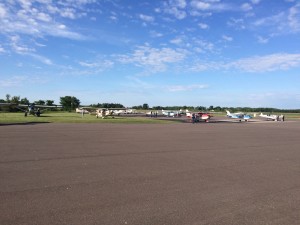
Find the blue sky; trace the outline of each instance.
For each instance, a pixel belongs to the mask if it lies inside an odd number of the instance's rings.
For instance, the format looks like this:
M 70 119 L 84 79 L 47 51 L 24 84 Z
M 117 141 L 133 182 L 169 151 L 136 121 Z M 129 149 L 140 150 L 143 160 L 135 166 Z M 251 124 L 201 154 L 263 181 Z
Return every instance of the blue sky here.
M 120 103 L 128 107 L 147 103 L 151 106 L 168 106 L 177 105 L 200 106 L 234 106 L 293 108 L 300 108 L 300 2 L 295 0 L 144 0 L 31 0 L 0 0 L 0 98 L 5 99 L 5 95 L 25 97 L 32 101 L 39 100 L 54 100 L 58 105 L 60 97 L 68 95 L 77 97 L 84 104 L 102 103 L 107 102 Z

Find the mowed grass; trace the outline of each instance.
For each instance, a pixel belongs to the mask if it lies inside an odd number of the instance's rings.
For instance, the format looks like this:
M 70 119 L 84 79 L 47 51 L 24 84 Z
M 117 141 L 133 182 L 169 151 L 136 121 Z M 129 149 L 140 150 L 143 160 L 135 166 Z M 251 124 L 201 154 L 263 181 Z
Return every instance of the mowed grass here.
M 136 117 L 116 116 L 113 118 L 109 117 L 104 119 L 100 118 L 96 118 L 96 116 L 87 114 L 83 116 L 81 114 L 69 112 L 45 112 L 38 117 L 32 115 L 24 116 L 24 113 L 14 113 L 0 113 L 0 124 L 28 123 L 113 123 L 136 124 L 158 124 L 179 123 L 175 120 L 162 120 L 157 118 L 141 117 Z
M 284 116 L 288 119 L 296 119 L 300 120 L 300 113 L 289 113 L 285 114 L 282 115 L 286 115 Z

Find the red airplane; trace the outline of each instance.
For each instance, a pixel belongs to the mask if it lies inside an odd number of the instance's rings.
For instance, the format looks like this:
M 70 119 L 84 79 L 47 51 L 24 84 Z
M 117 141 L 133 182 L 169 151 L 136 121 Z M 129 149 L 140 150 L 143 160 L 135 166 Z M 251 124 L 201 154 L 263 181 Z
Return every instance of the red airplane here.
M 210 113 L 196 112 L 189 112 L 187 109 L 186 111 L 186 116 L 189 118 L 193 118 L 193 113 L 194 115 L 194 122 L 201 122 L 199 121 L 209 122 L 209 121 L 212 116 L 213 115 L 208 114 Z

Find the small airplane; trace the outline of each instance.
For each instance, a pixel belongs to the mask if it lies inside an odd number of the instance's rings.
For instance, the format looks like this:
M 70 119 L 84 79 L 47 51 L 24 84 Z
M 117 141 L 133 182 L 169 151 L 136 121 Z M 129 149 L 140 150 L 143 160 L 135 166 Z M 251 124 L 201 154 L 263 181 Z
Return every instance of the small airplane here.
M 80 108 L 76 108 L 76 113 L 87 114 L 90 112 L 85 108 L 79 107 Z
M 194 113 L 194 118 L 196 122 L 205 121 L 205 122 L 209 122 L 209 121 L 211 118 L 213 116 L 208 113 L 200 112 L 189 112 L 189 110 L 186 110 L 186 115 L 188 118 L 192 118 Z
M 279 116 L 278 115 L 274 115 L 270 114 L 268 115 L 261 113 L 259 116 L 268 120 L 279 121 Z
M 88 106 L 82 106 L 78 108 L 76 108 L 76 112 L 82 114 L 82 116 L 85 114 L 96 115 L 97 118 L 101 117 L 102 118 L 106 118 L 109 116 L 113 117 L 114 116 L 118 116 L 121 114 L 128 114 L 135 113 L 135 111 L 131 109 L 123 108 L 99 108 Z
M 97 118 L 101 117 L 103 119 L 109 117 L 107 116 L 111 116 L 113 119 L 115 114 L 116 115 L 119 116 L 121 114 L 125 114 L 126 110 L 125 108 L 99 108 L 97 109 L 96 110 L 96 116 Z
M 182 110 L 176 111 L 168 111 L 162 110 L 162 114 L 168 117 L 178 117 L 182 115 L 183 113 L 183 111 Z
M 38 105 L 34 103 L 25 104 L 11 103 L 0 103 L 0 106 L 12 106 L 24 112 L 24 116 L 27 117 L 29 115 L 33 115 L 39 117 L 42 113 L 42 111 L 46 110 L 48 108 L 61 108 L 61 106 L 54 105 L 52 106 L 42 105 Z M 23 109 L 26 108 L 28 109 Z M 43 109 L 44 108 L 46 109 Z M 44 110 L 41 110 L 42 109 Z
M 241 112 L 236 113 L 232 113 L 228 110 L 226 110 L 227 114 L 227 117 L 234 119 L 238 119 L 241 123 L 242 119 L 247 122 L 248 121 L 252 118 L 252 116 L 247 114 L 245 114 Z

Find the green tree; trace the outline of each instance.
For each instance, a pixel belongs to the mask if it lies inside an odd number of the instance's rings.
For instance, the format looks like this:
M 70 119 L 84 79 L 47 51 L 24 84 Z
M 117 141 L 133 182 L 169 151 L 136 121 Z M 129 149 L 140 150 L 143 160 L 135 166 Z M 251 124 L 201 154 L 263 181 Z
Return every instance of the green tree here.
M 46 105 L 49 106 L 53 106 L 54 101 L 52 100 L 46 100 Z
M 10 94 L 6 94 L 6 102 L 9 103 L 10 103 L 10 96 L 11 98 Z
M 10 101 L 12 103 L 19 104 L 20 100 L 20 96 L 13 96 Z
M 144 109 L 149 109 L 149 105 L 146 103 L 144 103 L 142 107 Z
M 34 101 L 35 104 L 40 105 L 45 105 L 45 101 L 43 100 L 37 100 L 39 101 Z
M 25 97 L 26 98 L 22 98 L 20 101 L 21 104 L 25 104 L 28 105 L 30 103 L 28 99 Z
M 75 108 L 79 107 L 80 103 L 80 100 L 73 96 L 67 96 L 63 97 L 60 97 L 60 103 L 63 107 L 64 109 L 68 111 L 75 110 Z

